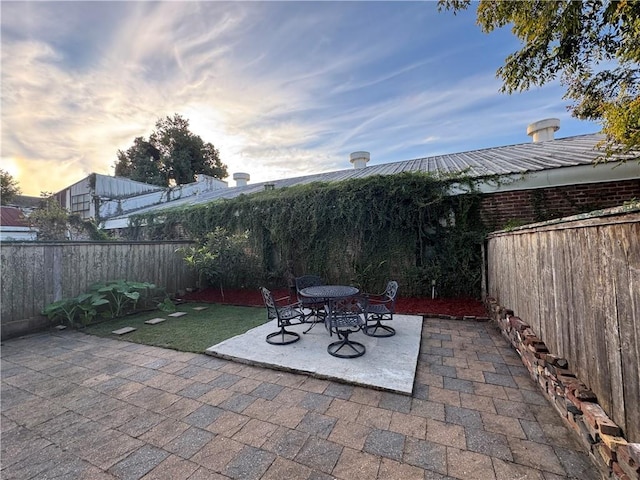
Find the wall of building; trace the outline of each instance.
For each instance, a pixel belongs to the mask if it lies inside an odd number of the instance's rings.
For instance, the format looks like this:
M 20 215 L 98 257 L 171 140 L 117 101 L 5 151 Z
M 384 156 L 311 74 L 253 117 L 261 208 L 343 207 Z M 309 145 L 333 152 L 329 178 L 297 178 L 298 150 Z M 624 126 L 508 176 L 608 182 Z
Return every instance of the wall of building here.
M 573 185 L 548 188 L 541 188 L 525 190 L 516 190 L 487 194 L 482 199 L 482 211 L 483 221 L 492 229 L 499 229 L 558 218 L 621 205 L 625 202 L 634 199 L 640 199 L 640 178 L 631 180 Z

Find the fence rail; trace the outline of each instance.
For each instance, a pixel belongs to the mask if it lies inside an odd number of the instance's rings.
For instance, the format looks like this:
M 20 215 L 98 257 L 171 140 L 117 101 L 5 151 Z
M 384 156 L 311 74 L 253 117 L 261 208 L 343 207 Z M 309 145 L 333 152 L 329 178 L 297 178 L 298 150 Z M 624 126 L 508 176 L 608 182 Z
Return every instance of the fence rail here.
M 621 210 L 614 214 L 491 234 L 488 240 L 487 251 L 488 294 L 531 326 L 551 352 L 567 359 L 571 370 L 596 393 L 599 403 L 612 419 L 622 427 L 628 440 L 640 442 L 640 313 L 640 212 L 625 212 Z
M 39 314 L 42 308 L 53 301 L 78 295 L 86 290 L 92 283 L 120 279 L 150 282 L 165 288 L 170 294 L 195 284 L 195 276 L 175 250 L 190 243 L 186 242 L 62 242 L 58 243 L 26 242 L 10 242 L 0 244 L 1 314 L 2 338 L 23 334 L 47 325 L 47 320 Z

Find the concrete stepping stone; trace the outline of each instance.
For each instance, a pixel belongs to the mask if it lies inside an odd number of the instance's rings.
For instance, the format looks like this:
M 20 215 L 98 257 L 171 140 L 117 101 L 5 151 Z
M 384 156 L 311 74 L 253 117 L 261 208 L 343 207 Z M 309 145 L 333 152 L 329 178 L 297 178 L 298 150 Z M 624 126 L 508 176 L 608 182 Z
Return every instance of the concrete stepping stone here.
M 192 309 L 195 311 L 202 311 L 207 309 L 210 307 L 204 306 L 201 306 L 197 307 L 193 307 Z
M 119 335 L 123 335 L 132 332 L 136 330 L 136 328 L 130 327 L 123 327 L 123 328 L 116 330 L 112 331 L 112 334 Z
M 186 313 L 188 312 L 175 312 L 168 315 L 170 317 L 181 317 L 188 314 Z
M 145 324 L 154 325 L 163 322 L 167 320 L 165 318 L 161 318 L 157 317 L 159 318 L 154 318 L 146 321 L 144 322 Z

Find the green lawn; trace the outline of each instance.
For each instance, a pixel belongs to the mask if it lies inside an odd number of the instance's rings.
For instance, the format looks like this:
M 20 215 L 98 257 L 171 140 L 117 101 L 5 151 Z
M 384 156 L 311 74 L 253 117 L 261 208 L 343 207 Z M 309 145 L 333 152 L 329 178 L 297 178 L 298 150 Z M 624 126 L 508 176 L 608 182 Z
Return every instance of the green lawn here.
M 147 312 L 107 321 L 86 327 L 83 331 L 89 334 L 120 339 L 137 343 L 174 349 L 181 351 L 201 353 L 208 348 L 224 340 L 243 333 L 266 322 L 266 308 L 227 306 L 229 305 L 189 303 L 176 306 L 178 311 L 188 314 L 177 318 L 168 317 L 166 313 L 159 311 Z M 119 336 L 111 332 L 124 327 L 134 327 L 136 331 Z M 166 318 L 165 322 L 153 325 L 143 323 L 153 318 Z M 194 310 L 194 307 L 208 307 L 201 311 Z

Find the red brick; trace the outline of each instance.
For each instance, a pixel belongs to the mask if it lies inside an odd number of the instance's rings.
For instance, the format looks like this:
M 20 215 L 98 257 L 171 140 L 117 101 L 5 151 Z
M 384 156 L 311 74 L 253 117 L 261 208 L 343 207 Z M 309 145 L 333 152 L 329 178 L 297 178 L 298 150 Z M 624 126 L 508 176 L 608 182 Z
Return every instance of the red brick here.
M 588 425 L 598 431 L 598 432 L 613 436 L 622 436 L 622 432 L 619 426 L 615 424 L 598 404 L 586 402 L 583 402 L 581 408 Z
M 628 475 L 627 474 L 617 462 L 612 464 L 612 466 L 613 474 L 617 480 L 636 480 Z

